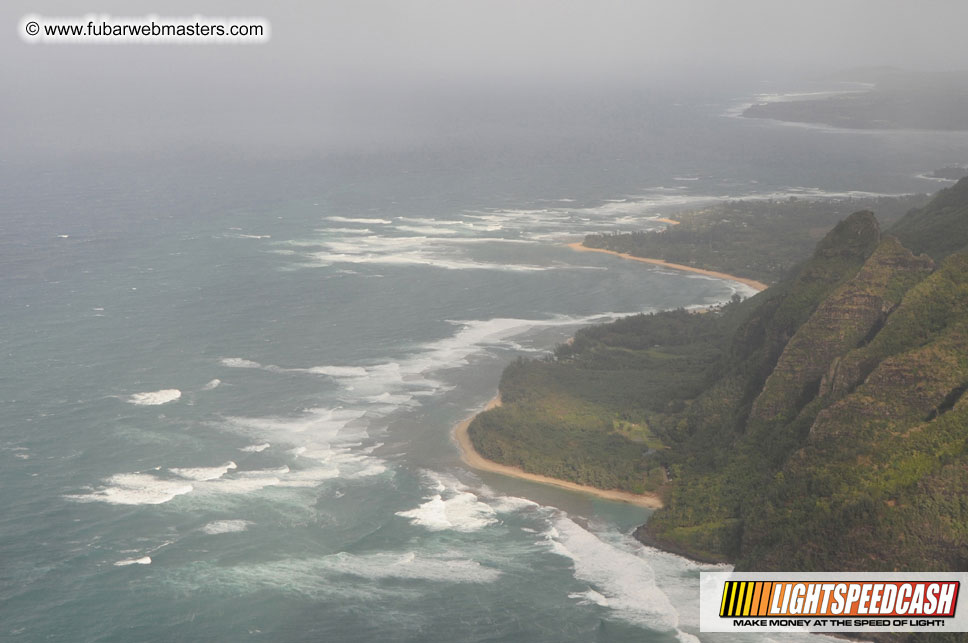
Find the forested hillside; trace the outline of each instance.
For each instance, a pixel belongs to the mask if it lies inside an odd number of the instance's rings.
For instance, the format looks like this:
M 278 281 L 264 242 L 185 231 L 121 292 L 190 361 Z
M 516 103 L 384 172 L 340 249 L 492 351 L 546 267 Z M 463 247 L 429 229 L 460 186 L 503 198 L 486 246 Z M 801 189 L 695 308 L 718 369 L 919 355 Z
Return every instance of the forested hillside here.
M 854 212 L 825 235 L 809 259 L 765 292 L 703 315 L 677 311 L 641 316 L 583 330 L 551 359 L 515 362 L 500 382 L 506 406 L 483 414 L 471 425 L 471 439 L 485 457 L 534 471 L 603 487 L 662 492 L 666 504 L 636 533 L 643 540 L 702 559 L 735 561 L 739 568 L 762 570 L 961 570 L 968 560 L 968 290 L 968 179 L 963 179 L 883 232 L 873 212 Z

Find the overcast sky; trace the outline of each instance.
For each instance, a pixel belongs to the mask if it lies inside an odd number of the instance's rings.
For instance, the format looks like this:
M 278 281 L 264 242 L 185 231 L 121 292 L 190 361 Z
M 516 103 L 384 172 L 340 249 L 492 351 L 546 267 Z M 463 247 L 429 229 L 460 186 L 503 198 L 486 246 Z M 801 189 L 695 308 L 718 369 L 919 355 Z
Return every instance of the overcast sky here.
M 257 3 L 243 2 L 23 2 L 16 0 L 1 7 L 0 72 L 4 95 L 0 110 L 7 145 L 55 146 L 66 137 L 84 146 L 83 126 L 99 131 L 109 120 L 129 129 L 122 142 L 140 127 L 149 142 L 152 128 L 170 130 L 182 122 L 282 117 L 298 118 L 306 103 L 319 98 L 330 111 L 352 111 L 379 98 L 414 102 L 422 88 L 507 87 L 547 84 L 573 87 L 703 81 L 707 79 L 802 76 L 856 66 L 887 65 L 936 70 L 968 67 L 968 42 L 963 33 L 968 20 L 968 2 L 876 0 L 582 0 L 359 0 Z M 271 41 L 264 45 L 27 45 L 16 32 L 20 18 L 29 13 L 51 16 L 105 13 L 121 16 L 161 15 L 264 16 L 272 25 Z

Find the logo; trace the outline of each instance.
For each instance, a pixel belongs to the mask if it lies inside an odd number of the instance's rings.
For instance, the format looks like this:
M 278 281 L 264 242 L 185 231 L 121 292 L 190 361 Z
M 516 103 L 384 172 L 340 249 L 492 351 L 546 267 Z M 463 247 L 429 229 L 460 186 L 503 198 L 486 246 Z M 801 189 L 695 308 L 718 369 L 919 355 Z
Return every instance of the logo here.
M 911 573 L 803 573 L 799 574 L 729 573 L 703 573 L 701 581 L 701 631 L 783 631 L 796 630 L 826 632 L 849 631 L 859 632 L 888 631 L 968 631 L 968 619 L 957 611 L 961 585 L 968 577 L 966 573 L 915 574 Z

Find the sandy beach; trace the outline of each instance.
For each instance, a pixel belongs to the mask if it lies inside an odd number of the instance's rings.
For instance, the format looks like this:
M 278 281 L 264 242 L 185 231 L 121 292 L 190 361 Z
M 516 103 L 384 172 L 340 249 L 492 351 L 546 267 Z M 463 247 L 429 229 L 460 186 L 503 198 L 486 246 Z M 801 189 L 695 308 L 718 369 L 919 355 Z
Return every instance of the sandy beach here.
M 637 494 L 616 490 L 605 490 L 566 481 L 538 474 L 528 473 L 519 468 L 497 463 L 483 457 L 474 449 L 468 434 L 468 428 L 476 414 L 457 424 L 453 430 L 453 436 L 458 446 L 464 463 L 472 468 L 589 494 L 606 499 L 625 502 L 653 509 L 662 508 L 662 501 L 656 494 Z M 768 285 L 758 281 L 724 273 L 673 263 L 658 259 L 640 257 L 609 250 L 584 247 L 581 242 L 575 242 L 567 245 L 576 251 L 605 253 L 621 258 L 738 282 L 760 291 L 765 290 Z M 501 400 L 499 394 L 485 406 L 484 411 L 500 406 Z M 672 225 L 680 223 L 674 220 L 658 219 Z
M 616 490 L 604 490 L 542 475 L 525 472 L 519 468 L 501 464 L 485 459 L 474 449 L 468 434 L 468 428 L 476 413 L 456 425 L 453 430 L 453 436 L 459 447 L 462 459 L 465 463 L 472 468 L 575 491 L 585 493 L 609 500 L 625 502 L 639 506 L 656 509 L 662 507 L 661 499 L 657 495 L 647 494 L 637 494 Z M 485 406 L 484 411 L 501 405 L 500 396 L 496 396 Z
M 768 285 L 758 281 L 724 273 L 694 267 L 681 264 L 672 263 L 659 259 L 640 257 L 609 250 L 584 247 L 581 242 L 575 242 L 567 245 L 572 249 L 583 252 L 597 252 L 612 255 L 625 259 L 647 263 L 673 269 L 691 272 L 717 278 L 739 282 L 759 291 L 765 290 Z

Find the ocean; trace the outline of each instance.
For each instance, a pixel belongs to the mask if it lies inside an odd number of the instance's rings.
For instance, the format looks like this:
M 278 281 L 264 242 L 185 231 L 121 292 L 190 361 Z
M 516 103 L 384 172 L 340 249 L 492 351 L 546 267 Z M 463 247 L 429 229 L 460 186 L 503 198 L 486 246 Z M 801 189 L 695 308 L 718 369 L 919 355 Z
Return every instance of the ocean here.
M 496 108 L 487 131 L 466 129 L 466 114 L 442 108 L 444 137 L 380 149 L 287 155 L 198 148 L 125 158 L 3 160 L 0 164 L 2 343 L 0 374 L 0 639 L 14 641 L 729 641 L 746 639 L 698 632 L 698 578 L 705 566 L 638 544 L 629 533 L 648 518 L 649 510 L 468 469 L 460 460 L 450 429 L 494 397 L 502 367 L 518 357 L 542 357 L 584 325 L 635 313 L 716 303 L 751 291 L 741 284 L 571 250 L 565 245 L 589 232 L 661 228 L 656 217 L 730 198 L 780 198 L 930 192 L 946 184 L 919 176 L 937 167 L 968 160 L 968 136 L 948 132 L 852 132 L 736 118 L 737 107 L 759 93 L 795 90 L 776 84 L 703 91 L 634 92 L 579 101 L 575 111 L 541 103 Z

